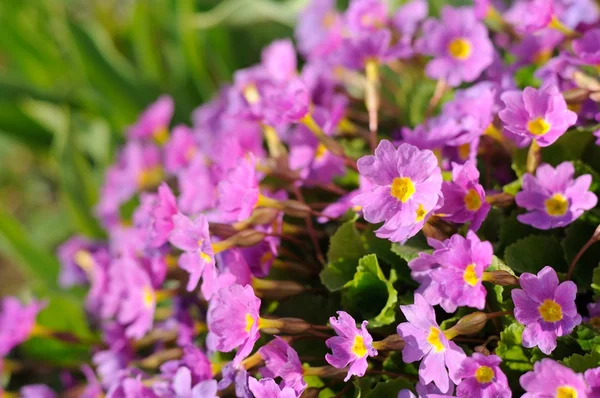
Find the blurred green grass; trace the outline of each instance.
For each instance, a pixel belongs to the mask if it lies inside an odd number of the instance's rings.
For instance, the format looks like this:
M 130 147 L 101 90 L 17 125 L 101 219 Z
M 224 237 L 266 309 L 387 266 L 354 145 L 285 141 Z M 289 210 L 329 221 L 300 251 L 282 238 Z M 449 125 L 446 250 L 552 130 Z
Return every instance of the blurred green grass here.
M 221 85 L 231 80 L 232 72 L 259 61 L 261 48 L 275 38 L 291 36 L 293 20 L 307 0 L 268 1 L 258 0 L 7 0 L 0 2 L 0 25 L 4 29 L 0 39 L 0 295 L 21 292 L 26 285 L 38 293 L 54 290 L 58 267 L 54 255 L 55 247 L 75 232 L 97 238 L 103 234 L 92 214 L 104 171 L 111 161 L 116 148 L 123 140 L 124 128 L 135 121 L 139 112 L 163 93 L 172 94 L 176 103 L 175 123 L 189 123 L 191 110 L 212 96 Z

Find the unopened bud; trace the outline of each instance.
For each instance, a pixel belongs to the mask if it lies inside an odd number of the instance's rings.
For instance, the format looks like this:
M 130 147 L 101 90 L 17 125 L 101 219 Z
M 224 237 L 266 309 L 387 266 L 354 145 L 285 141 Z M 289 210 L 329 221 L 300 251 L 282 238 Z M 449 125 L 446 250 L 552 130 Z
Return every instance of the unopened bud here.
M 428 220 L 426 224 L 424 225 L 423 230 L 424 235 L 428 238 L 431 238 L 442 241 L 447 239 L 455 233 L 456 233 L 456 228 L 451 224 L 447 222 L 436 216 L 431 216 Z
M 486 200 L 489 204 L 493 206 L 502 208 L 511 206 L 514 202 L 514 196 L 508 193 L 503 192 L 495 194 L 486 196 Z
M 347 375 L 348 371 L 346 368 L 339 369 L 332 366 L 323 366 L 319 367 L 304 367 L 304 376 L 315 376 L 323 378 L 343 378 Z
M 270 334 L 279 334 L 283 333 L 292 334 L 299 334 L 307 332 L 311 330 L 312 326 L 311 324 L 301 319 L 297 318 L 279 318 L 275 320 L 271 319 L 260 318 L 259 328 L 264 332 Z
M 276 218 L 280 213 L 276 209 L 266 208 L 256 208 L 253 213 L 249 220 L 251 225 L 264 225 L 271 224 Z
M 239 247 L 247 247 L 255 245 L 263 241 L 266 236 L 265 233 L 251 229 L 247 229 L 239 232 L 235 235 L 230 238 L 235 245 Z
M 450 329 L 444 332 L 446 336 L 450 335 L 453 337 L 460 335 L 472 335 L 477 333 L 481 331 L 484 327 L 488 319 L 488 317 L 486 313 L 478 311 L 467 315 L 461 318 L 457 323 L 457 324 Z
M 400 351 L 404 348 L 405 344 L 404 340 L 397 334 L 393 334 L 380 341 L 374 341 L 372 344 L 373 348 L 379 351 Z
M 233 226 L 227 224 L 215 223 L 210 223 L 209 225 L 210 229 L 210 233 L 213 235 L 218 236 L 224 239 L 234 235 L 237 231 L 236 230 Z
M 307 205 L 301 202 L 294 200 L 286 200 L 282 202 L 283 208 L 283 212 L 287 215 L 294 217 L 301 217 L 303 218 L 311 215 L 311 208 Z
M 503 286 L 519 285 L 519 278 L 515 276 L 506 271 L 500 270 L 496 271 L 484 272 L 482 276 L 482 280 L 498 285 Z
M 252 280 L 252 286 L 257 296 L 263 298 L 274 300 L 279 300 L 300 294 L 305 291 L 305 287 L 296 282 L 287 280 L 273 280 L 254 278 Z

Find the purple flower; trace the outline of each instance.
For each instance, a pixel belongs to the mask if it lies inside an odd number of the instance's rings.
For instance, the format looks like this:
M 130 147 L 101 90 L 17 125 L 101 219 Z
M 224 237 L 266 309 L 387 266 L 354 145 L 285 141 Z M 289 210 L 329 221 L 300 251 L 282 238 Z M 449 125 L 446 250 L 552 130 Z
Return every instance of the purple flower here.
M 597 196 L 589 190 L 592 180 L 592 176 L 587 174 L 574 179 L 574 168 L 571 162 L 563 162 L 555 168 L 545 163 L 537 168 L 535 177 L 530 174 L 523 174 L 522 191 L 515 196 L 517 205 L 530 211 L 517 216 L 518 220 L 523 223 L 539 229 L 548 229 L 566 226 L 581 216 L 584 212 L 593 208 L 597 202 Z
M 242 221 L 248 218 L 252 213 L 258 202 L 260 194 L 256 172 L 256 160 L 251 154 L 248 158 L 241 159 L 236 167 L 227 174 L 224 180 L 220 181 L 218 185 L 218 208 L 222 217 L 224 222 L 229 222 Z
M 309 113 L 310 99 L 310 93 L 305 83 L 299 78 L 295 78 L 281 85 L 273 86 L 268 86 L 263 90 L 262 97 L 262 105 L 264 109 L 264 122 L 270 126 L 281 126 L 290 123 L 294 123 L 299 121 Z
M 361 193 L 352 200 L 353 205 L 361 206 L 365 220 L 371 223 L 385 222 L 376 232 L 377 236 L 381 238 L 386 238 L 394 242 L 404 242 L 419 231 L 432 213 L 442 202 L 441 190 L 442 178 L 435 155 L 430 150 L 421 150 L 409 144 L 401 144 L 397 149 L 388 140 L 382 140 L 375 151 L 374 156 L 365 156 L 358 160 L 359 173 L 373 183 L 373 189 L 369 192 Z
M 347 375 L 343 381 L 348 381 L 353 374 L 359 377 L 363 377 L 368 366 L 367 357 L 377 356 L 377 351 L 372 346 L 373 339 L 367 330 L 368 321 L 363 321 L 360 329 L 356 327 L 356 321 L 347 313 L 343 311 L 337 311 L 338 319 L 331 317 L 329 321 L 337 336 L 329 338 L 326 342 L 327 347 L 331 349 L 333 353 L 325 356 L 328 363 L 336 368 L 341 369 L 350 365 Z
M 444 205 L 437 211 L 450 221 L 458 223 L 472 222 L 469 227 L 474 231 L 478 230 L 491 208 L 490 204 L 486 202 L 484 189 L 479 183 L 479 171 L 477 170 L 475 161 L 467 161 L 464 165 L 452 164 L 452 182 L 443 182 L 442 187 L 442 192 L 444 199 Z
M 166 95 L 163 95 L 157 99 L 157 101 L 150 105 L 141 115 L 135 125 L 129 127 L 128 132 L 129 136 L 135 138 L 148 138 L 153 137 L 159 142 L 165 142 L 168 137 L 168 127 L 174 111 L 174 103 L 172 98 Z
M 582 38 L 573 41 L 572 46 L 577 57 L 582 61 L 588 64 L 593 65 L 600 64 L 600 29 L 593 29 L 586 32 L 585 33 Z
M 106 398 L 159 398 L 149 387 L 147 387 L 142 383 L 141 376 L 134 377 L 125 377 L 112 387 L 106 394 Z
M 97 373 L 104 387 L 108 388 L 119 382 L 119 377 L 131 362 L 134 358 L 134 349 L 129 338 L 125 334 L 125 328 L 116 322 L 111 321 L 102 324 L 103 334 L 103 341 L 108 345 L 109 349 L 97 352 L 92 356 L 92 361 L 96 368 Z
M 435 283 L 429 287 L 430 291 L 435 288 L 437 294 L 430 292 L 424 294 L 432 305 L 439 303 L 447 312 L 454 312 L 458 306 L 466 306 L 483 309 L 485 305 L 486 290 L 482 284 L 483 271 L 492 263 L 493 251 L 491 244 L 486 241 L 482 242 L 473 231 L 469 231 L 466 238 L 456 234 L 442 244 L 446 247 L 437 250 L 433 253 L 433 257 L 440 266 L 432 270 L 430 276 Z
M 462 363 L 460 368 L 457 373 L 457 377 L 463 379 L 457 388 L 457 396 L 462 397 L 503 398 L 509 398 L 513 395 L 508 385 L 508 381 L 505 375 L 502 371 L 499 366 L 502 361 L 500 357 L 493 355 L 486 356 L 476 352 L 471 357 L 467 357 Z
M 520 377 L 520 384 L 526 392 L 521 398 L 552 398 L 556 397 L 560 398 L 587 397 L 589 391 L 588 387 L 585 383 L 583 375 L 575 373 L 574 371 L 549 358 L 544 358 L 534 364 L 533 371 L 528 372 Z
M 208 276 L 209 278 L 215 271 L 215 263 L 208 223 L 204 215 L 199 215 L 196 219 L 192 220 L 180 213 L 173 216 L 174 228 L 169 239 L 170 243 L 185 252 L 179 256 L 179 266 L 190 274 L 187 286 L 188 291 L 194 290 L 198 285 L 200 278 Z M 208 287 L 203 283 L 202 289 L 204 294 L 207 291 Z
M 184 168 L 187 167 L 198 151 L 198 147 L 193 134 L 189 127 L 180 124 L 173 129 L 173 134 L 165 146 L 165 169 L 171 173 L 177 173 Z
M 126 255 L 112 262 L 109 272 L 110 280 L 107 293 L 103 303 L 103 314 L 105 318 L 116 315 L 119 323 L 123 325 L 127 325 L 125 333 L 128 337 L 139 339 L 145 335 L 153 326 L 154 313 L 156 306 L 156 294 L 149 275 L 136 259 Z
M 493 63 L 493 46 L 489 39 L 487 30 L 484 25 L 477 20 L 472 8 L 454 8 L 446 6 L 441 10 L 441 20 L 429 19 L 423 23 L 423 36 L 416 43 L 416 49 L 426 55 L 430 55 L 434 57 L 427 65 L 425 70 L 428 77 L 435 79 L 443 79 L 451 86 L 457 86 L 464 82 L 471 82 L 478 78 L 485 69 Z
M 404 35 L 411 36 L 417 31 L 418 25 L 428 17 L 428 3 L 424 0 L 412 0 L 405 3 L 398 8 L 392 18 L 392 23 L 396 29 Z
M 301 178 L 319 182 L 328 183 L 335 177 L 343 175 L 345 170 L 343 159 L 332 154 L 325 147 L 305 125 L 297 125 L 289 141 L 290 146 L 289 163 L 290 169 L 299 171 Z M 312 113 L 315 122 L 321 127 L 325 134 L 330 135 L 333 133 L 333 126 L 327 113 L 323 108 L 316 108 Z
M 67 288 L 76 285 L 81 285 L 90 281 L 90 276 L 98 265 L 99 266 L 97 257 L 108 256 L 105 246 L 100 243 L 91 241 L 81 236 L 74 236 L 64 243 L 58 248 L 57 255 L 61 264 L 61 270 L 59 276 L 59 283 L 62 287 Z
M 395 43 L 392 42 L 392 32 L 388 29 L 380 29 L 373 32 L 364 32 L 358 35 L 345 39 L 339 49 L 339 56 L 343 65 L 348 68 L 362 70 L 366 67 L 367 63 L 375 61 L 385 63 L 401 58 L 407 58 L 413 53 L 408 42 L 402 40 Z
M 134 225 L 144 227 L 148 234 L 149 243 L 151 247 L 157 248 L 166 243 L 174 227 L 173 218 L 178 212 L 176 198 L 168 185 L 163 182 L 159 187 L 156 195 L 150 194 L 145 194 L 150 196 L 145 196 L 149 199 L 149 206 L 147 214 L 144 212 L 139 215 L 141 219 L 136 219 L 136 214 L 134 214 Z
M 352 33 L 372 32 L 386 26 L 388 18 L 387 15 L 387 7 L 384 1 L 378 0 L 352 0 L 344 16 L 345 18 L 345 27 Z
M 193 384 L 192 374 L 189 368 L 182 366 L 177 371 L 172 380 L 172 388 L 174 393 L 174 397 L 181 398 L 217 398 L 217 381 L 213 379 L 205 380 L 201 381 L 194 385 Z
M 342 19 L 335 7 L 335 0 L 313 0 L 302 12 L 299 16 L 296 25 L 295 34 L 300 52 L 309 59 L 315 59 L 318 57 L 322 57 L 332 52 L 338 46 L 342 39 Z
M 1 303 L 0 318 L 0 357 L 4 357 L 16 346 L 27 340 L 34 329 L 38 313 L 46 306 L 41 302 L 33 302 L 27 305 L 22 305 L 16 298 L 8 296 L 2 299 Z
M 514 5 L 504 14 L 507 21 L 514 25 L 516 31 L 521 34 L 528 33 L 532 33 L 540 30 L 548 26 L 551 22 L 554 10 L 553 6 L 554 0 L 521 0 L 514 3 Z
M 249 380 L 249 390 L 253 393 L 255 398 L 297 398 L 298 394 L 290 387 L 286 387 L 280 388 L 274 380 L 270 378 L 264 378 L 259 381 L 254 378 L 250 377 Z
M 288 39 L 280 39 L 272 42 L 262 50 L 261 57 L 261 63 L 269 77 L 277 82 L 284 82 L 291 81 L 297 73 L 297 58 L 293 43 Z
M 537 89 L 530 87 L 526 87 L 523 92 L 517 91 L 509 91 L 502 94 L 501 99 L 507 107 L 499 112 L 499 116 L 504 124 L 504 129 L 519 147 L 524 147 L 534 140 L 542 147 L 548 146 L 555 142 L 568 128 L 577 122 L 577 114 L 569 110 L 563 97 L 556 86 L 550 85 Z
M 307 384 L 304 380 L 302 364 L 296 351 L 284 340 L 276 336 L 275 339 L 259 349 L 258 352 L 265 362 L 265 367 L 260 369 L 261 376 L 271 378 L 281 377 L 283 381 L 280 387 L 291 387 L 299 396 L 306 389 Z
M 419 369 L 419 380 L 424 384 L 435 383 L 442 393 L 447 393 L 452 387 L 450 380 L 457 384 L 460 380 L 456 374 L 465 356 L 463 350 L 453 342 L 449 340 L 436 322 L 434 310 L 418 292 L 414 297 L 415 301 L 414 305 L 400 306 L 408 322 L 400 323 L 397 328 L 398 335 L 403 338 L 405 345 L 402 354 L 404 362 L 411 363 L 422 359 Z
M 592 369 L 585 370 L 584 377 L 586 382 L 590 388 L 590 393 L 588 396 L 591 398 L 596 398 L 600 397 L 600 367 Z
M 514 314 L 517 321 L 526 326 L 522 336 L 523 346 L 529 348 L 537 346 L 544 354 L 550 354 L 557 346 L 557 337 L 567 335 L 583 320 L 577 312 L 575 301 L 577 286 L 572 281 L 566 281 L 560 284 L 556 273 L 551 267 L 546 266 L 536 275 L 528 273 L 523 273 L 520 278 L 520 285 L 522 289 L 516 289 L 512 291 L 512 296 L 515 306 Z
M 253 397 L 248 387 L 248 374 L 243 366 L 236 366 L 231 362 L 223 367 L 222 372 L 222 379 L 218 383 L 218 390 L 225 390 L 231 383 L 235 383 L 235 393 L 237 398 L 253 398 Z
M 238 350 L 232 362 L 236 368 L 243 359 L 249 355 L 253 348 L 254 344 L 260 336 L 259 329 L 259 313 L 261 301 L 255 295 L 250 285 L 243 286 L 235 284 L 219 290 L 211 299 L 207 316 L 207 322 L 210 333 L 214 336 L 217 349 L 222 352 L 229 352 L 238 347 Z
M 33 385 L 28 385 L 21 388 L 19 392 L 19 397 L 24 398 L 54 398 L 58 395 L 50 388 L 46 385 L 42 384 L 31 384 Z
M 196 214 L 214 207 L 217 201 L 217 182 L 214 175 L 203 156 L 196 156 L 187 167 L 178 174 L 178 184 L 180 193 L 178 199 L 178 204 L 182 212 L 186 214 Z

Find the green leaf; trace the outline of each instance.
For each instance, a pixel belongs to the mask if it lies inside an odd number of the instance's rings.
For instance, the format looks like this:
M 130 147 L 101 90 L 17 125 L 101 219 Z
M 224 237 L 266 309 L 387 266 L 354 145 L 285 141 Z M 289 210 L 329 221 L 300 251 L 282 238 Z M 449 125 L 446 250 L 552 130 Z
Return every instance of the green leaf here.
M 543 162 L 555 166 L 565 161 L 577 161 L 581 159 L 585 150 L 589 145 L 593 145 L 591 141 L 595 138 L 588 132 L 576 129 L 571 129 L 571 130 L 562 135 L 555 143 L 547 147 L 542 148 L 542 158 Z
M 15 103 L 2 101 L 0 104 L 0 135 L 5 135 L 12 139 L 20 142 L 35 150 L 46 149 L 50 148 L 53 139 L 52 132 L 30 117 Z
M 352 279 L 356 271 L 359 259 L 369 252 L 367 247 L 361 235 L 356 228 L 354 220 L 345 223 L 331 236 L 329 249 L 327 255 L 328 263 L 320 274 L 320 278 L 323 284 L 331 291 L 336 291 L 341 289 L 346 283 Z
M 0 209 L 0 242 L 7 250 L 9 255 L 11 255 L 17 260 L 17 264 L 21 265 L 26 274 L 31 277 L 34 283 L 33 287 L 36 292 L 46 292 L 45 288 L 57 289 L 57 279 L 59 268 L 59 263 L 55 257 L 41 249 L 35 242 L 31 241 L 27 233 L 16 219 L 7 213 Z
M 485 270 L 490 272 L 493 271 L 505 271 L 511 274 L 511 275 L 515 275 L 514 271 L 503 261 L 501 259 L 494 255 L 492 259 L 490 266 Z
M 522 333 L 525 327 L 516 323 L 511 324 L 500 333 L 500 339 L 496 351 L 496 355 L 500 356 L 503 360 L 502 366 L 508 369 L 521 372 L 527 371 L 532 369 L 532 365 L 530 361 L 531 356 L 531 352 L 522 347 Z
M 592 282 L 591 286 L 594 292 L 595 298 L 597 298 L 600 294 L 600 264 L 598 267 L 594 268 L 592 278 Z
M 561 243 L 564 253 L 565 261 L 570 264 L 578 252 L 586 243 L 591 237 L 595 231 L 596 225 L 590 224 L 582 220 L 577 220 L 566 228 L 566 235 Z M 580 258 L 575 266 L 575 270 L 573 274 L 573 278 L 577 284 L 579 289 L 584 290 L 588 290 L 592 279 L 594 270 L 598 265 L 600 257 L 600 243 L 593 243 Z
M 411 389 L 414 387 L 414 383 L 409 382 L 407 379 L 399 378 L 379 382 L 374 388 L 364 395 L 365 398 L 375 398 L 396 397 L 401 390 L 406 389 Z M 361 398 L 363 397 L 363 395 L 360 395 Z
M 596 352 L 600 353 L 600 334 L 594 329 L 586 325 L 578 325 L 575 329 L 573 334 L 577 342 L 584 351 L 589 352 Z
M 518 179 L 506 185 L 504 185 L 502 189 L 504 193 L 509 193 L 507 194 L 515 195 L 521 190 L 522 182 L 521 178 L 518 178 Z
M 566 272 L 566 265 L 560 243 L 556 237 L 552 236 L 531 235 L 512 244 L 506 248 L 504 258 L 508 266 L 513 270 L 519 272 L 523 272 L 536 273 L 546 266 L 550 266 L 558 272 Z
M 378 263 L 377 258 L 374 254 L 369 254 L 359 260 L 359 265 L 353 280 L 346 284 L 342 293 L 342 305 L 352 313 L 360 314 L 363 319 L 368 319 L 371 327 L 377 327 L 387 325 L 394 322 L 396 313 L 397 293 L 392 284 L 385 276 L 381 270 Z M 395 271 L 392 270 L 392 274 L 390 278 L 393 280 Z
M 568 357 L 561 361 L 564 365 L 572 369 L 578 373 L 582 373 L 589 369 L 595 368 L 600 366 L 600 353 L 595 352 L 582 355 L 578 354 L 574 354 Z
M 398 243 L 393 243 L 391 249 L 392 251 L 403 259 L 408 262 L 417 257 L 420 252 L 431 252 L 431 247 L 427 243 L 425 236 L 421 233 L 420 233 L 409 239 L 406 243 L 402 245 Z
M 596 195 L 600 194 L 600 174 L 589 165 L 579 160 L 576 160 L 572 162 L 575 169 L 575 177 L 577 177 L 588 174 L 592 176 L 592 182 L 590 186 L 590 191 L 594 192 Z

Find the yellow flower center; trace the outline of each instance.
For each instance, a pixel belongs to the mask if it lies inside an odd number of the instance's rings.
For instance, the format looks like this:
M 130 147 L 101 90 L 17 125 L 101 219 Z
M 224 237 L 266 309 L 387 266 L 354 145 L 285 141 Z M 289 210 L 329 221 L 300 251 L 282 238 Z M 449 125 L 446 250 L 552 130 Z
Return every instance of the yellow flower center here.
M 481 198 L 480 197 L 478 193 L 475 189 L 472 188 L 468 190 L 468 191 L 464 198 L 464 202 L 466 207 L 468 211 L 474 212 L 479 210 L 482 204 Z
M 550 130 L 551 126 L 547 121 L 540 117 L 537 118 L 533 120 L 532 120 L 527 123 L 527 128 L 530 133 L 536 136 L 542 136 L 548 132 Z
M 414 195 L 415 191 L 415 186 L 411 179 L 407 177 L 398 177 L 393 180 L 390 191 L 391 195 L 403 203 L 405 203 Z
M 546 212 L 551 216 L 561 216 L 565 214 L 568 208 L 568 201 L 562 194 L 555 194 L 544 202 L 546 208 Z
M 472 48 L 471 43 L 467 40 L 463 38 L 458 38 L 451 41 L 448 45 L 448 50 L 451 55 L 455 58 L 462 60 L 466 60 L 470 56 L 472 52 Z
M 246 325 L 245 330 L 246 332 L 250 332 L 255 323 L 255 319 L 249 314 L 246 314 L 245 319 L 246 317 Z
M 466 268 L 463 275 L 464 282 L 471 286 L 475 286 L 479 280 L 476 274 L 475 268 L 475 264 L 471 264 L 466 267 Z
M 321 143 L 316 147 L 315 157 L 317 160 L 321 159 L 326 153 L 327 151 L 326 146 Z
M 143 170 L 138 174 L 137 179 L 137 184 L 140 189 L 150 189 L 158 186 L 163 179 L 163 171 L 160 166 L 156 166 L 151 168 Z
M 421 203 L 419 205 L 416 211 L 416 222 L 418 222 L 422 221 L 427 213 L 427 212 Z
M 436 353 L 442 352 L 445 349 L 441 341 L 440 336 L 442 333 L 440 329 L 439 328 L 431 327 L 430 332 L 426 340 L 433 348 Z
M 364 343 L 364 340 L 362 336 L 358 335 L 356 335 L 354 339 L 353 345 L 350 351 L 358 357 L 361 358 L 367 355 L 367 349 Z
M 465 143 L 467 144 L 463 144 L 458 147 L 458 154 L 460 158 L 460 159 L 464 160 L 468 159 L 470 152 L 471 147 L 470 143 Z
M 153 137 L 156 142 L 160 145 L 164 145 L 169 139 L 169 131 L 167 127 L 161 127 L 156 129 L 153 133 Z
M 89 271 L 93 268 L 94 262 L 94 260 L 92 256 L 88 251 L 84 250 L 79 250 L 75 253 L 74 258 L 74 262 L 81 268 L 85 271 Z
M 146 308 L 152 308 L 154 304 L 155 300 L 155 294 L 153 289 L 149 286 L 144 286 L 142 294 L 143 294 L 143 303 Z
M 260 100 L 260 94 L 255 84 L 248 84 L 243 90 L 243 95 L 247 102 L 252 105 L 258 103 Z
M 567 386 L 562 386 L 557 389 L 556 394 L 556 398 L 575 398 L 579 397 L 577 392 L 574 388 Z
M 203 252 L 200 252 L 200 256 L 203 261 L 207 263 L 211 263 L 212 262 L 212 258 L 207 254 Z
M 558 322 L 563 318 L 561 306 L 553 300 L 547 299 L 537 308 L 543 320 L 547 322 Z
M 495 375 L 493 369 L 487 366 L 481 366 L 476 370 L 475 375 L 475 377 L 478 382 L 482 384 L 488 383 L 492 381 L 494 379 Z
M 493 123 L 490 123 L 484 132 L 484 134 L 489 136 L 500 142 L 503 141 L 503 136 L 501 132 L 495 127 Z

